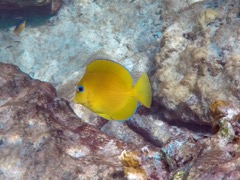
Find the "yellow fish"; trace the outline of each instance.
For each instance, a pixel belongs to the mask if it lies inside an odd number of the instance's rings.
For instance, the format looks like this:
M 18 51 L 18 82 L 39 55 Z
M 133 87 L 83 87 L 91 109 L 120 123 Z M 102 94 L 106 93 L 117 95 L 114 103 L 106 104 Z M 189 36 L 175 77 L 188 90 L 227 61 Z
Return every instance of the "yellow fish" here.
M 135 86 L 133 86 L 133 80 L 128 70 L 121 65 L 113 61 L 107 60 L 94 60 L 87 65 L 86 70 L 84 75 L 77 85 L 75 97 L 74 99 L 75 103 L 83 105 L 100 116 L 108 120 L 128 120 L 135 112 L 137 108 L 138 100 L 142 104 L 148 108 L 150 108 L 152 100 L 152 95 L 150 83 L 148 77 L 146 73 L 142 74 L 138 80 Z
M 25 27 L 26 23 L 26 21 L 24 20 L 20 20 L 16 26 L 13 32 L 17 35 L 19 35 Z

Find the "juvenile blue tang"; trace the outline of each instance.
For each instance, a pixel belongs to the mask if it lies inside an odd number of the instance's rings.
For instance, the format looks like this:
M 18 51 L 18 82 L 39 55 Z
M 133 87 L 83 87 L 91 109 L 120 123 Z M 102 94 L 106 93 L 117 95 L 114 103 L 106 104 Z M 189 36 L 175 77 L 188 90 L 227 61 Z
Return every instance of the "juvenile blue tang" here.
M 127 120 L 133 115 L 137 108 L 138 101 L 146 107 L 150 108 L 152 100 L 152 95 L 150 83 L 147 74 L 143 73 L 138 80 L 135 86 L 133 86 L 133 80 L 130 73 L 126 68 L 119 64 L 113 61 L 109 60 L 94 60 L 87 65 L 86 70 L 84 75 L 77 85 L 74 101 L 78 104 L 82 104 L 83 105 L 100 116 L 108 120 Z

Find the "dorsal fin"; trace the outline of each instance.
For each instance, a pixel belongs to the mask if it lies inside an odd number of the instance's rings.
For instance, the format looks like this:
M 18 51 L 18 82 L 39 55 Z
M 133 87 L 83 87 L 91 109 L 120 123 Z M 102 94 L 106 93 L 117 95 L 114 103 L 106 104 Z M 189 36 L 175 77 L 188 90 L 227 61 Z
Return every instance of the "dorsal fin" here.
M 86 73 L 105 73 L 114 74 L 120 78 L 121 78 L 121 80 L 125 82 L 125 84 L 131 88 L 133 87 L 133 81 L 131 75 L 127 69 L 125 67 L 118 63 L 110 60 L 94 60 L 88 64 L 86 69 Z

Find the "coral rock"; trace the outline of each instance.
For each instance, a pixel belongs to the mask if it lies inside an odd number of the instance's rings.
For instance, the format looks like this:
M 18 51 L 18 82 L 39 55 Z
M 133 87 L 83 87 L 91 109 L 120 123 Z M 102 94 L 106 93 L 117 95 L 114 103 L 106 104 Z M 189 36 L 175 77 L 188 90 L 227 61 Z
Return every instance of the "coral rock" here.
M 199 16 L 198 21 L 201 27 L 201 28 L 205 29 L 206 27 L 209 23 L 213 23 L 215 21 L 219 14 L 219 12 L 213 9 L 207 9 L 203 11 Z
M 231 140 L 233 138 L 237 138 L 238 140 L 240 133 L 240 126 L 238 121 L 240 116 L 240 108 L 235 104 L 237 103 L 223 101 L 223 100 L 213 102 L 210 106 L 210 110 L 214 119 L 213 126 L 214 133 L 219 131 L 222 136 L 230 136 Z
M 62 0 L 38 0 L 26 1 L 22 0 L 18 1 L 14 0 L 0 0 L 0 9 L 7 10 L 24 9 L 25 11 L 29 11 L 32 8 L 37 8 L 34 10 L 39 10 L 43 12 L 45 13 L 43 14 L 49 14 L 53 15 L 57 13 L 60 8 L 62 4 Z M 27 9 L 28 7 L 29 9 Z
M 137 155 L 133 152 L 129 152 L 123 151 L 121 154 L 120 158 L 121 162 L 122 163 L 124 167 L 124 171 L 125 175 L 128 179 L 133 179 L 146 180 L 147 178 L 146 173 L 142 167 L 140 165 L 140 161 Z
M 82 121 L 73 111 L 66 100 L 58 98 L 55 90 L 51 84 L 32 79 L 27 75 L 20 71 L 16 66 L 8 64 L 0 63 L 0 88 L 1 92 L 0 97 L 0 170 L 0 179 L 36 179 L 40 178 L 45 179 L 53 178 L 60 179 L 123 179 L 125 167 L 119 159 L 120 154 L 125 150 L 128 152 L 139 152 L 139 149 L 145 149 L 143 145 L 136 146 L 129 144 L 111 137 L 102 132 L 97 128 Z M 124 163 L 124 165 L 132 166 L 133 169 L 140 167 L 140 159 L 143 167 L 145 167 L 143 177 L 160 177 L 164 174 L 163 179 L 168 179 L 169 175 L 164 162 L 160 157 L 157 149 L 149 145 L 148 151 L 144 150 L 144 153 L 140 150 L 139 158 L 132 161 L 134 163 Z M 148 166 L 155 167 L 152 169 Z
M 1 9 L 7 9 L 22 8 L 32 6 L 43 6 L 51 3 L 52 0 L 34 0 L 30 1 L 22 0 L 18 1 L 20 0 L 0 0 L 0 5 Z
M 55 90 L 52 85 L 38 80 L 34 80 L 22 72 L 15 66 L 0 63 L 0 81 L 1 85 L 0 104 L 0 134 L 1 144 L 0 153 L 2 154 L 0 158 L 0 179 L 34 179 L 40 177 L 46 179 L 53 177 L 58 178 L 73 179 L 78 178 L 82 179 L 91 178 L 95 178 L 97 173 L 99 179 L 111 178 L 112 176 L 116 177 L 116 173 L 122 171 L 121 162 L 117 159 L 123 149 L 132 147 L 109 137 L 92 126 L 86 124 L 75 115 L 65 100 L 57 98 Z
M 168 179 L 169 174 L 166 170 L 166 166 L 167 167 L 162 158 L 161 152 L 157 149 L 151 147 L 147 145 L 140 149 L 133 151 L 124 151 L 122 152 L 120 158 L 122 165 L 123 163 L 125 177 L 129 179 L 129 180 L 133 179 L 146 180 L 146 179 L 153 180 L 157 179 L 162 180 Z
M 231 0 L 226 2 L 214 1 L 216 2 L 205 1 L 199 2 L 192 5 L 179 13 L 176 20 L 166 29 L 160 41 L 161 52 L 156 57 L 156 61 L 158 69 L 154 77 L 154 91 L 159 100 L 159 106 L 165 108 L 165 119 L 169 121 L 182 121 L 188 123 L 195 123 L 203 125 L 212 125 L 208 115 L 208 108 L 211 103 L 217 99 L 221 99 L 227 101 L 239 102 L 239 88 L 240 66 L 239 55 L 240 44 L 238 43 L 239 35 L 239 17 L 238 12 L 239 2 Z

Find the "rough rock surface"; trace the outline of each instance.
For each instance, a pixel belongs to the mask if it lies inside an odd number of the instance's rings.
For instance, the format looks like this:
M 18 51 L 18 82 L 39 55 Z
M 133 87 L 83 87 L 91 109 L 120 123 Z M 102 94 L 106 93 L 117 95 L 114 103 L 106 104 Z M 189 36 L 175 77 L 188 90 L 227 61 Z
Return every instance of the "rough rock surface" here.
M 14 11 L 20 9 L 18 10 L 28 11 L 28 12 L 32 10 L 36 12 L 37 10 L 41 10 L 45 12 L 43 13 L 46 15 L 52 14 L 52 15 L 57 13 L 57 12 L 60 8 L 62 4 L 62 0 L 24 0 L 0 0 L 0 9 L 5 10 L 13 10 L 9 12 L 11 13 L 9 14 L 14 14 Z M 40 9 L 37 9 L 39 7 L 44 7 Z M 21 15 L 25 14 L 26 13 L 21 13 Z M 34 9 L 32 8 L 36 7 L 36 9 Z
M 111 121 L 109 122 L 108 122 L 101 127 L 101 131 L 105 132 L 108 135 L 124 141 L 130 143 L 137 145 L 141 145 L 146 144 L 144 138 L 135 132 L 128 128 L 127 124 L 125 122 L 121 122 Z
M 157 97 L 156 101 L 165 109 L 164 113 L 165 119 L 170 121 L 175 120 L 184 122 L 210 125 L 211 123 L 208 112 L 208 108 L 211 102 L 220 99 L 239 103 L 240 94 L 239 92 L 240 88 L 239 84 L 240 76 L 240 32 L 238 28 L 240 24 L 239 7 L 239 1 L 203 1 L 190 6 L 180 13 L 178 17 L 164 32 L 160 42 L 160 52 L 156 58 L 158 69 L 155 75 L 154 92 Z
M 18 10 L 22 10 L 22 12 L 18 15 L 23 16 L 24 16 L 27 14 L 23 12 L 38 11 L 42 11 L 43 14 L 48 15 L 53 15 L 57 13 L 60 8 L 62 4 L 62 0 L 33 0 L 29 1 L 23 0 L 18 1 L 14 0 L 0 0 L 0 9 L 3 10 L 12 10 L 8 12 L 10 13 L 8 14 L 15 14 L 15 11 Z
M 43 6 L 48 4 L 51 3 L 52 0 L 0 0 L 0 9 L 7 9 L 22 8 L 32 6 Z
M 218 128 L 217 134 L 211 136 L 206 133 L 199 133 L 167 124 L 141 108 L 127 124 L 132 129 L 140 135 L 132 132 L 122 123 L 123 127 L 117 127 L 114 123 L 102 125 L 95 127 L 84 122 L 75 114 L 66 100 L 57 98 L 55 89 L 48 83 L 32 79 L 27 75 L 21 72 L 16 66 L 0 63 L 0 154 L 0 179 L 47 179 L 51 178 L 62 179 L 134 179 L 138 180 L 157 179 L 163 180 L 184 178 L 189 179 L 240 179 L 239 158 L 240 154 L 239 145 L 240 139 L 239 135 L 240 127 L 238 123 L 240 115 L 240 110 L 238 106 L 229 102 L 217 101 L 210 105 L 210 110 Z M 99 127 L 112 129 L 116 134 L 107 131 L 109 136 L 100 131 Z M 138 142 L 133 141 L 134 136 Z
M 0 179 L 46 179 L 54 177 L 58 179 L 154 179 L 186 179 L 190 180 L 215 179 L 240 179 L 239 160 L 240 129 L 239 88 L 239 46 L 239 1 L 200 1 L 175 1 L 171 0 L 159 1 L 110 1 L 65 1 L 63 8 L 58 15 L 47 20 L 48 23 L 41 26 L 30 24 L 17 38 L 8 29 L 0 32 L 0 61 L 16 64 L 33 77 L 52 82 L 57 89 L 59 95 L 66 98 L 71 102 L 75 85 L 83 71 L 86 64 L 92 59 L 99 57 L 114 59 L 128 67 L 136 80 L 139 72 L 146 71 L 152 72 L 154 66 L 153 57 L 158 48 L 157 40 L 161 39 L 160 44 L 161 50 L 156 59 L 157 65 L 157 71 L 152 79 L 155 97 L 152 108 L 149 110 L 141 106 L 131 120 L 124 123 L 106 121 L 80 106 L 72 106 L 77 114 L 75 114 L 66 100 L 57 97 L 55 90 L 52 85 L 38 80 L 34 80 L 14 66 L 0 63 Z M 214 134 L 211 134 L 211 123 Z
M 106 135 L 92 125 L 88 125 L 74 114 L 67 101 L 56 97 L 56 92 L 51 84 L 32 79 L 27 75 L 21 72 L 16 66 L 0 63 L 0 91 L 1 89 L 0 99 L 0 179 L 47 179 L 51 178 L 58 179 L 124 179 L 123 166 L 119 158 L 123 150 L 132 151 L 141 153 L 140 157 L 144 159 L 148 159 L 148 163 L 140 166 L 148 170 L 150 165 L 156 168 L 143 173 L 149 175 L 153 174 L 157 177 L 164 173 L 166 178 L 168 174 L 164 161 L 160 159 L 160 155 L 157 160 L 152 160 L 151 154 L 144 155 L 143 151 L 151 149 L 151 152 L 159 154 L 158 149 L 150 146 L 145 147 L 146 143 L 141 146 L 134 146 Z M 157 173 L 157 165 L 162 168 L 161 173 Z

